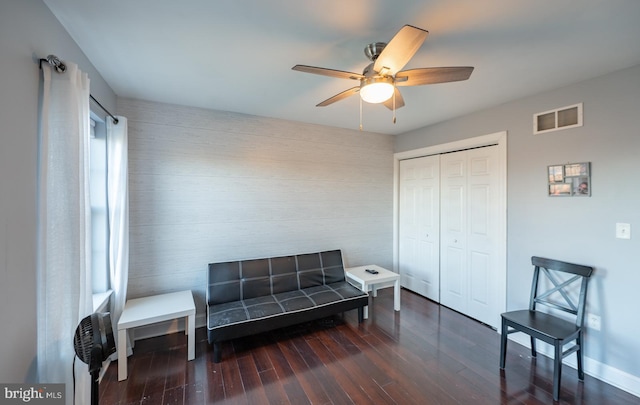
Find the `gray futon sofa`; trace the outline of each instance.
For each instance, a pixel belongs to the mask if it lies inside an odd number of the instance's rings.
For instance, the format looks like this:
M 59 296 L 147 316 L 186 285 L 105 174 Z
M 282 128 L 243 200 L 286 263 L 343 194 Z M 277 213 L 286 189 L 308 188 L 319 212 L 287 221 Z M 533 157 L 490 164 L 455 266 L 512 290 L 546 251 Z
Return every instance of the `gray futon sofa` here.
M 221 342 L 325 317 L 357 308 L 359 322 L 363 321 L 363 309 L 368 303 L 368 294 L 346 282 L 341 250 L 328 251 L 287 256 L 217 263 L 210 263 L 208 267 L 208 284 L 206 293 L 208 342 L 213 345 L 215 362 L 221 362 Z

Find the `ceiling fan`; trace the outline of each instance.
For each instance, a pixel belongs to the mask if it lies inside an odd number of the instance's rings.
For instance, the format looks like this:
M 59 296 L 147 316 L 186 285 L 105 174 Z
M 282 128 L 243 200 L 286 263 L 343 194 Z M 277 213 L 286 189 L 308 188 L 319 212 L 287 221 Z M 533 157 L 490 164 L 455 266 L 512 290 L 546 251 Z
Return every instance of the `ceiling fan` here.
M 295 65 L 292 69 L 298 71 L 333 77 L 360 81 L 359 85 L 346 90 L 327 99 L 316 105 L 320 107 L 327 106 L 359 92 L 362 100 L 371 103 L 383 103 L 388 109 L 395 110 L 404 106 L 404 100 L 397 87 L 422 85 L 460 81 L 469 79 L 474 67 L 437 67 L 400 70 L 407 64 L 423 43 L 428 35 L 428 31 L 409 25 L 404 25 L 389 43 L 378 42 L 367 45 L 364 51 L 371 63 L 365 67 L 362 74 L 332 69 L 303 65 Z

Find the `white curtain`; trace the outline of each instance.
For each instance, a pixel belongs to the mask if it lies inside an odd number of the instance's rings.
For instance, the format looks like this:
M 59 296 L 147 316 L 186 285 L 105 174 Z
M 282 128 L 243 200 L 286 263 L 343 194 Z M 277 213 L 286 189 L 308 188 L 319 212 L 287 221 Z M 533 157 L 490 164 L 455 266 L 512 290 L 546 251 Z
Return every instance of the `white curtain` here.
M 89 79 L 74 63 L 67 63 L 66 73 L 57 73 L 44 63 L 42 67 L 44 81 L 42 90 L 38 158 L 38 313 L 37 317 L 38 375 L 40 383 L 66 383 L 66 402 L 71 404 L 73 397 L 72 365 L 74 356 L 73 336 L 79 321 L 92 312 L 90 207 L 88 190 L 89 184 Z M 80 361 L 76 361 L 75 379 L 76 404 L 89 403 L 91 385 L 87 366 Z
M 122 313 L 126 299 L 127 291 L 129 256 L 128 176 L 128 126 L 126 117 L 117 117 L 118 123 L 114 123 L 112 119 L 107 118 L 107 171 L 109 219 L 109 248 L 110 282 L 113 293 L 111 312 L 112 325 L 114 329 L 114 335 L 117 340 L 117 323 Z M 131 345 L 127 342 L 127 353 L 132 354 Z M 113 358 L 118 358 L 116 353 Z

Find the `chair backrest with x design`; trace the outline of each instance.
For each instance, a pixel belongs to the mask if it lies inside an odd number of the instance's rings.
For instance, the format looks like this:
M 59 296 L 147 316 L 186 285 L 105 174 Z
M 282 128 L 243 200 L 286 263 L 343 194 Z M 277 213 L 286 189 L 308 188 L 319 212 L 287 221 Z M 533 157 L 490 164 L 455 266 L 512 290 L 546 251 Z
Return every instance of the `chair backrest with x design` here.
M 534 266 L 534 274 L 533 278 L 530 302 L 530 310 L 536 310 L 537 304 L 542 305 L 569 313 L 576 317 L 575 322 L 578 327 L 583 326 L 585 312 L 587 285 L 593 269 L 592 267 L 578 265 L 534 256 L 531 261 Z M 554 286 L 543 291 L 543 279 L 541 274 Z M 558 275 L 560 272 L 568 274 L 573 274 L 573 276 L 567 279 L 560 279 Z M 579 283 L 578 295 L 576 298 L 574 291 Z

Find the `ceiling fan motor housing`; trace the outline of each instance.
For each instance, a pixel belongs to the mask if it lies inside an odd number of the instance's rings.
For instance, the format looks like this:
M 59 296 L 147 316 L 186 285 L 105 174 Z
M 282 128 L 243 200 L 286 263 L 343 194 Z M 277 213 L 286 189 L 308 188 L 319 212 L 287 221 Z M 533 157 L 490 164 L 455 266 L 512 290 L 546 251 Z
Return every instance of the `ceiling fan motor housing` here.
M 385 47 L 386 47 L 387 43 L 381 42 L 376 42 L 368 45 L 364 48 L 364 52 L 366 56 L 370 61 L 375 62 L 375 61 L 382 52 Z

